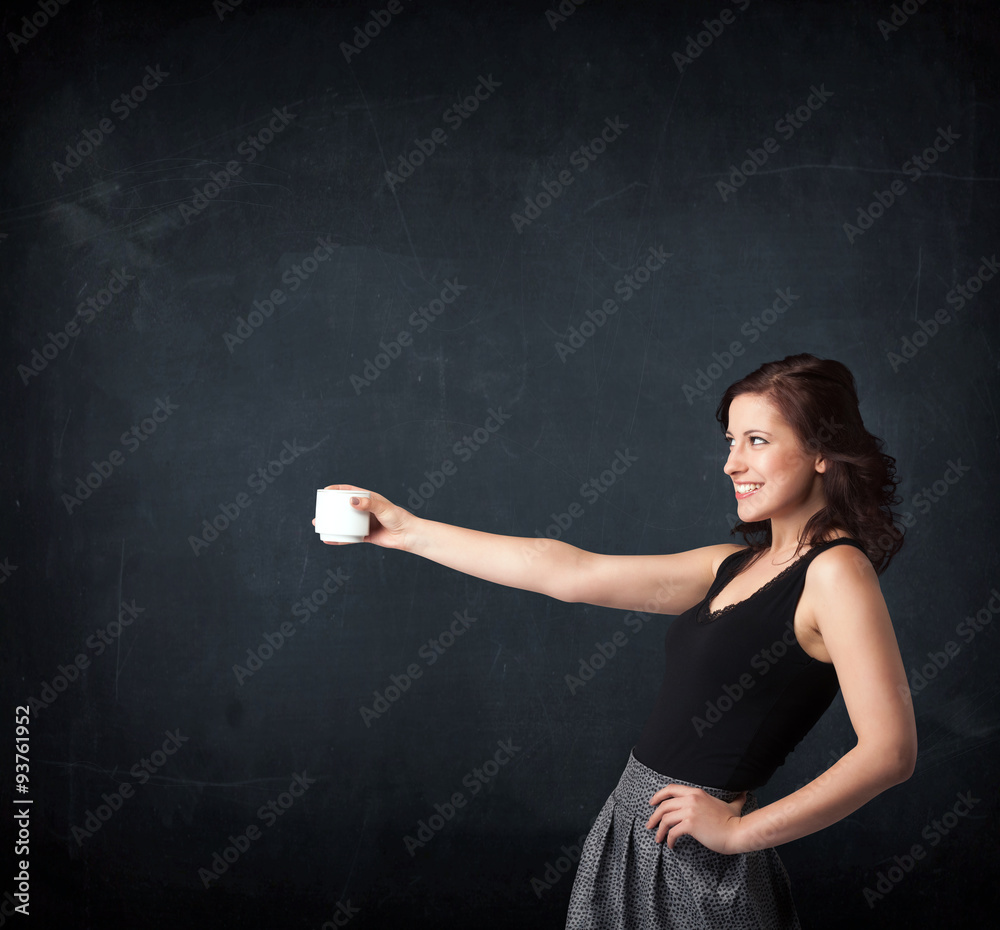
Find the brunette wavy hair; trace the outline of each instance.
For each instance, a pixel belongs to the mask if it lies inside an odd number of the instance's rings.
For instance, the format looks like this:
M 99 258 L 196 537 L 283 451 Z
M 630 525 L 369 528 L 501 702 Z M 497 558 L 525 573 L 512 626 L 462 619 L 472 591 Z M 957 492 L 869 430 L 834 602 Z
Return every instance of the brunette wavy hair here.
M 812 515 L 804 527 L 799 546 L 820 544 L 833 529 L 842 529 L 862 544 L 878 575 L 883 573 L 902 546 L 904 533 L 896 524 L 897 514 L 890 508 L 902 500 L 896 494 L 895 458 L 884 453 L 884 442 L 867 431 L 860 415 L 855 378 L 845 365 L 835 360 L 818 358 L 810 354 L 798 354 L 767 363 L 730 386 L 723 395 L 715 414 L 724 432 L 728 430 L 729 410 L 734 397 L 745 394 L 762 395 L 775 405 L 794 430 L 804 451 L 822 454 L 828 462 L 822 477 L 826 506 Z M 730 533 L 740 533 L 754 554 L 746 565 L 771 544 L 771 521 L 739 522 Z

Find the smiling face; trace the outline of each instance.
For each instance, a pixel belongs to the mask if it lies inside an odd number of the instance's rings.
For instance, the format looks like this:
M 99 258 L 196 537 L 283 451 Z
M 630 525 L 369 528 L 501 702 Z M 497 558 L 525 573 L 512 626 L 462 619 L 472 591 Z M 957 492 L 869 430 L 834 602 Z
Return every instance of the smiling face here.
M 734 483 L 739 517 L 746 523 L 771 519 L 773 539 L 788 537 L 794 540 L 811 515 L 826 505 L 821 476 L 827 465 L 820 454 L 808 452 L 800 443 L 792 426 L 785 420 L 776 406 L 765 395 L 743 394 L 734 398 L 729 409 L 729 426 L 726 435 L 731 450 L 724 470 Z

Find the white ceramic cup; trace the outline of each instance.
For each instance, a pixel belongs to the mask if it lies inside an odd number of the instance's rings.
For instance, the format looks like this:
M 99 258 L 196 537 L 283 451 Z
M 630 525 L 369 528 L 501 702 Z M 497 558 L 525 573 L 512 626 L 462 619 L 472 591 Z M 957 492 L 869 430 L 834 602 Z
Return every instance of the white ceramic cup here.
M 370 523 L 368 511 L 360 512 L 354 509 L 349 502 L 351 497 L 370 498 L 370 493 L 366 491 L 335 489 L 318 489 L 316 494 L 315 529 L 323 542 L 360 543 L 369 532 Z

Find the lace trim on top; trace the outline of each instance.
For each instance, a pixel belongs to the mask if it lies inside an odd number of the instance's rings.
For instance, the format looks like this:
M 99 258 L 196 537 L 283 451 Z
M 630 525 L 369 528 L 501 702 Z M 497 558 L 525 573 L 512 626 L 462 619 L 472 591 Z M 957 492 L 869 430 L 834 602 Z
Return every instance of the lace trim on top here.
M 741 606 L 768 589 L 821 547 L 813 547 L 804 555 L 800 557 L 746 598 L 738 602 L 727 605 L 714 611 L 708 611 L 708 605 L 733 579 L 735 572 L 728 577 L 722 588 L 713 595 L 705 597 L 698 615 L 698 623 L 712 622 L 737 607 Z

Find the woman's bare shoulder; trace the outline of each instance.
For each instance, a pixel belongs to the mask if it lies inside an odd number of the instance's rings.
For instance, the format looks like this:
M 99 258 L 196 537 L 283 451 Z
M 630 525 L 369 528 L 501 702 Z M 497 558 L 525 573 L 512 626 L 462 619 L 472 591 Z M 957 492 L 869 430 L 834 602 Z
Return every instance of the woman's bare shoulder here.
M 708 547 L 712 552 L 712 573 L 713 577 L 717 575 L 720 567 L 725 560 L 736 553 L 746 551 L 749 547 L 745 545 L 725 543 L 710 547 Z

